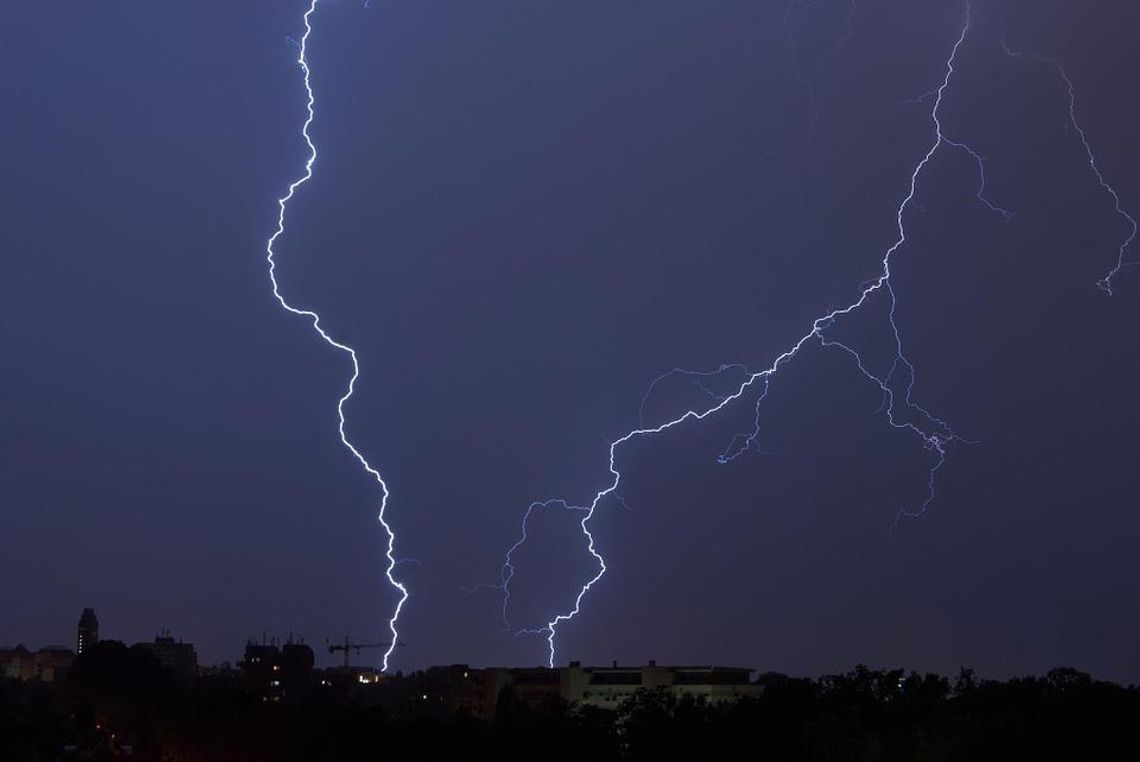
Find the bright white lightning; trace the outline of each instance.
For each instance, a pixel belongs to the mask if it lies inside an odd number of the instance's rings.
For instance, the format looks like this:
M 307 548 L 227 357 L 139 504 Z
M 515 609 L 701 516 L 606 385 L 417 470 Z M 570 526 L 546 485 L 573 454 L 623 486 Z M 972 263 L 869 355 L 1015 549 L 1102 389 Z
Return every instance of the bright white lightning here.
M 396 623 L 409 594 L 406 587 L 393 576 L 397 561 L 394 553 L 395 535 L 385 516 L 389 494 L 388 487 L 381 475 L 349 440 L 345 432 L 346 421 L 344 407 L 353 394 L 360 371 L 356 351 L 351 347 L 335 340 L 321 327 L 319 314 L 312 310 L 297 308 L 288 303 L 282 295 L 275 274 L 276 267 L 274 245 L 285 230 L 286 207 L 298 189 L 312 178 L 317 151 L 310 134 L 310 128 L 315 117 L 315 97 L 310 78 L 310 71 L 306 55 L 308 41 L 312 31 L 311 18 L 320 0 L 313 0 L 303 17 L 304 33 L 299 42 L 297 62 L 301 68 L 307 99 L 307 114 L 301 132 L 309 151 L 303 174 L 289 185 L 286 195 L 278 199 L 279 211 L 277 228 L 267 241 L 266 247 L 269 277 L 271 281 L 273 295 L 284 309 L 293 314 L 311 319 L 314 331 L 330 346 L 348 355 L 353 369 L 345 392 L 337 404 L 338 430 L 341 441 L 368 473 L 375 479 L 381 490 L 381 500 L 378 518 L 388 538 L 386 556 L 388 563 L 385 573 L 390 584 L 399 591 L 399 599 L 388 623 L 392 638 L 382 660 L 382 670 L 387 670 L 390 657 L 397 645 L 398 635 Z
M 916 205 L 915 199 L 919 177 L 939 149 L 944 145 L 964 150 L 976 163 L 982 178 L 976 197 L 990 210 L 1007 219 L 1012 213 L 989 202 L 985 196 L 984 160 L 968 145 L 949 139 L 944 135 L 939 113 L 945 92 L 955 72 L 955 61 L 970 29 L 970 2 L 966 0 L 962 29 L 945 63 L 945 75 L 939 87 L 930 93 L 934 98 L 931 116 L 935 130 L 935 140 L 911 173 L 908 192 L 896 211 L 897 239 L 883 255 L 880 275 L 862 285 L 859 298 L 846 307 L 835 309 L 813 321 L 811 329 L 763 370 L 749 373 L 732 393 L 719 397 L 713 406 L 700 410 L 690 409 L 681 415 L 657 426 L 635 428 L 609 445 L 609 472 L 612 478 L 608 486 L 597 492 L 585 511 L 580 526 L 587 540 L 587 549 L 597 562 L 599 571 L 579 590 L 571 610 L 555 615 L 544 627 L 519 630 L 516 634 L 544 634 L 549 644 L 549 663 L 552 668 L 555 662 L 555 640 L 558 626 L 579 614 L 584 597 L 605 575 L 607 568 L 588 526 L 602 501 L 609 497 L 621 498 L 617 492 L 622 476 L 616 465 L 616 450 L 631 439 L 662 433 L 689 421 L 704 420 L 739 399 L 758 382 L 761 388 L 757 403 L 756 430 L 746 438 L 743 447 L 734 449 L 732 442 L 720 462 L 730 462 L 753 442 L 759 427 L 759 406 L 767 394 L 769 383 L 783 365 L 796 356 L 805 345 L 815 340 L 823 347 L 839 349 L 853 356 L 860 372 L 879 386 L 883 393 L 888 422 L 892 427 L 911 431 L 933 455 L 926 498 L 917 509 L 898 511 L 895 523 L 904 515 L 920 515 L 934 499 L 934 480 L 944 464 L 949 444 L 962 439 L 954 434 L 948 425 L 913 402 L 911 396 L 916 380 L 916 369 L 904 355 L 900 333 L 894 317 L 896 300 L 891 281 L 890 259 L 907 241 L 904 217 L 909 208 Z M 889 373 L 881 377 L 869 370 L 855 349 L 826 337 L 825 333 L 838 319 L 862 307 L 870 297 L 882 290 L 889 300 L 889 323 L 894 333 L 896 357 Z M 891 387 L 892 379 L 901 367 L 906 373 L 904 405 L 923 417 L 924 425 L 894 418 L 896 395 Z M 511 548 L 503 568 L 504 622 L 510 593 L 509 584 L 515 572 L 510 558 L 526 539 L 526 522 L 535 507 L 555 503 L 571 508 L 561 500 L 530 505 L 524 518 L 522 536 Z M 675 370 L 665 375 L 690 372 Z M 722 371 L 740 366 L 722 366 Z

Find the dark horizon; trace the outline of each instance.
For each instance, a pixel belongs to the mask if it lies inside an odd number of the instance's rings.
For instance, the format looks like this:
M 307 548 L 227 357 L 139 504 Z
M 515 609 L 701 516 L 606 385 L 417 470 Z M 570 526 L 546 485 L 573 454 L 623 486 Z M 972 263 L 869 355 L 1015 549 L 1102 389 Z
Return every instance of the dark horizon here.
M 887 320 L 893 314 L 915 374 L 909 431 L 887 422 L 883 394 L 845 351 L 811 342 L 772 377 L 752 444 L 757 386 L 718 414 L 624 444 L 617 456 L 623 482 L 589 524 L 608 569 L 557 634 L 557 663 L 724 662 L 813 676 L 866 664 L 1003 678 L 1067 666 L 1124 684 L 1140 682 L 1138 405 L 1140 268 L 1124 266 L 1101 291 L 1140 208 L 1140 163 L 1132 82 L 1140 68 L 1140 7 L 1123 0 L 976 0 L 938 111 L 946 142 L 925 164 L 908 204 L 909 179 L 936 138 L 930 109 L 962 27 L 965 1 L 641 3 L 319 1 L 306 44 L 317 108 L 310 132 L 319 152 L 312 179 L 297 190 L 274 255 L 282 293 L 356 353 L 361 373 L 346 411 L 348 437 L 387 483 L 397 577 L 408 589 L 392 671 L 438 664 L 545 664 L 545 634 L 517 636 L 567 612 L 598 568 L 580 532 L 581 511 L 537 508 L 515 553 L 506 627 L 500 586 L 528 504 L 561 498 L 582 507 L 608 488 L 610 443 L 733 393 L 742 371 L 768 368 L 824 315 L 852 304 L 879 273 L 903 204 L 907 242 L 891 258 L 892 313 L 882 294 L 826 331 L 828 340 L 854 347 L 901 401 L 906 389 Z M 106 638 L 139 643 L 162 629 L 195 644 L 203 664 L 236 660 L 247 637 L 297 635 L 321 653 L 326 638 L 384 642 L 398 597 L 384 577 L 387 537 L 377 521 L 381 490 L 339 439 L 336 414 L 353 366 L 273 298 L 264 257 L 281 195 L 304 171 L 305 90 L 297 58 L 308 1 L 63 8 L 24 0 L 8 11 L 0 57 L 12 119 L 0 124 L 8 180 L 0 190 L 5 276 L 0 283 L 0 500 L 5 530 L 0 645 L 73 644 L 78 613 L 94 605 Z M 719 374 L 654 380 L 673 368 L 715 371 Z
M 573 659 L 549 666 L 542 660 L 535 663 L 481 663 L 461 661 L 421 665 L 413 671 L 428 671 L 457 667 L 469 667 L 476 670 L 498 669 L 555 670 L 579 667 L 586 669 L 638 669 L 658 667 L 674 669 L 705 668 L 744 669 L 754 676 L 775 675 L 800 680 L 826 679 L 832 673 L 800 674 L 706 658 L 682 663 L 661 662 L 651 655 L 639 661 L 620 662 L 614 658 L 593 663 Z M 317 669 L 339 670 L 343 668 L 343 651 L 339 650 L 344 637 L 312 642 L 291 633 L 281 636 L 271 633 L 248 637 L 231 649 L 232 653 L 212 663 L 198 659 L 196 663 L 205 676 L 219 668 L 240 669 L 243 662 L 242 653 L 249 646 L 266 646 L 279 647 L 289 643 L 307 646 L 313 651 Z M 1012 674 L 986 674 L 966 664 L 947 672 L 921 671 L 901 663 L 867 664 L 860 662 L 837 671 L 835 675 L 863 669 L 882 671 L 900 670 L 910 674 L 937 674 L 948 679 L 967 673 L 980 679 L 997 681 L 1042 678 L 1053 672 L 1075 669 L 1065 664 L 1057 664 L 1037 671 Z M 197 646 L 192 637 L 160 628 L 151 636 L 137 640 L 100 636 L 96 642 L 131 647 L 150 644 L 164 638 L 193 647 Z M 355 645 L 361 641 L 352 641 L 353 645 L 348 667 L 353 671 L 379 670 L 376 659 L 366 655 L 379 652 L 373 644 Z M 74 626 L 70 642 L 66 639 L 44 643 L 20 641 L 0 644 L 0 651 L 23 646 L 33 654 L 38 650 L 66 649 L 76 654 Z M 1089 673 L 1091 679 L 1137 689 L 1140 685 Z M 339 647 L 336 654 L 328 649 L 330 645 Z M 393 668 L 391 672 L 410 672 Z
M 491 755 L 504 759 L 532 758 L 537 747 L 557 757 L 612 761 L 749 754 L 763 759 L 814 760 L 841 754 L 853 759 L 893 760 L 1076 759 L 1131 759 L 1140 737 L 1140 689 L 1096 681 L 1075 670 L 1059 669 L 1041 677 L 995 682 L 962 671 L 955 679 L 900 670 L 854 669 L 812 680 L 768 673 L 753 679 L 744 670 L 671 667 L 534 669 L 476 670 L 457 665 L 403 675 L 360 675 L 313 670 L 311 651 L 250 649 L 241 668 L 194 677 L 186 672 L 178 650 L 130 648 L 104 641 L 77 658 L 63 681 L 0 680 L 0 753 L 13 760 L 134 758 L 146 762 L 176 757 L 194 762 L 267 762 L 281 760 L 376 760 L 404 753 L 433 759 Z

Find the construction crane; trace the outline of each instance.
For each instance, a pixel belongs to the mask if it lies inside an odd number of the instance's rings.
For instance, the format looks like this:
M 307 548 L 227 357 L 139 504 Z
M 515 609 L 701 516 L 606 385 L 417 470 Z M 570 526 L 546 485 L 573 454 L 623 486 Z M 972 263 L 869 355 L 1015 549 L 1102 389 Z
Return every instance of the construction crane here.
M 329 644 L 328 649 L 329 653 L 343 652 L 343 667 L 346 671 L 349 667 L 350 651 L 354 651 L 358 654 L 362 649 L 379 648 L 387 648 L 393 645 L 391 641 L 372 643 L 354 643 L 347 634 L 344 639 L 343 643 Z M 400 648 L 406 644 L 401 641 L 397 641 L 395 645 Z

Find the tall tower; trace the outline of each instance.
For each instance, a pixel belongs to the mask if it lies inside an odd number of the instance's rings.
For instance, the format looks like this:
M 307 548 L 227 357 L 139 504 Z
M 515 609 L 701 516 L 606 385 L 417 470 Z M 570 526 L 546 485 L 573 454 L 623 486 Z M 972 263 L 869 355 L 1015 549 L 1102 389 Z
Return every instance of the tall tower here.
M 99 628 L 98 621 L 93 608 L 85 608 L 78 622 L 77 653 L 80 654 L 88 647 L 98 642 L 99 638 Z

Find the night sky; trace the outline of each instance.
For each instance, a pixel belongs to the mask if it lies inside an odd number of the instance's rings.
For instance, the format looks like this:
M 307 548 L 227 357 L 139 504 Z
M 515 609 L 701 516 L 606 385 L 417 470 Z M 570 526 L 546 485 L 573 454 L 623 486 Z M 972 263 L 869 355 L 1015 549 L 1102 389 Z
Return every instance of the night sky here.
M 935 138 L 926 93 L 940 84 L 963 17 L 960 0 L 769 1 L 497 0 L 320 0 L 307 52 L 317 97 L 315 178 L 298 192 L 277 250 L 280 285 L 292 303 L 321 311 L 327 329 L 359 352 L 362 377 L 347 410 L 349 436 L 388 481 L 400 576 L 411 589 L 392 666 L 545 663 L 546 641 L 502 632 L 500 567 L 530 501 L 556 497 L 584 504 L 608 484 L 608 443 L 635 427 L 648 385 L 669 368 L 764 367 L 879 272 L 912 171 Z M 892 268 L 899 328 L 919 375 L 914 398 L 973 443 L 952 443 L 929 510 L 892 528 L 897 511 L 922 503 L 932 453 L 884 420 L 879 392 L 844 353 L 809 345 L 773 379 L 756 448 L 727 466 L 716 457 L 752 421 L 754 397 L 619 450 L 624 502 L 604 501 L 591 527 L 610 570 L 558 636 L 558 661 L 726 663 L 810 675 L 867 664 L 1004 676 L 1069 665 L 1120 681 L 1140 681 L 1140 405 L 1140 268 L 1121 271 L 1111 298 L 1096 287 L 1130 229 L 1090 170 L 1056 69 L 1004 55 L 1001 44 L 1061 60 L 1076 86 L 1078 118 L 1125 209 L 1140 211 L 1140 113 L 1135 104 L 1140 7 L 1130 0 L 973 0 L 973 22 L 940 110 L 945 133 L 986 157 L 988 199 L 1017 213 L 1008 223 L 977 200 L 978 167 L 965 152 L 942 148 L 923 171 Z M 303 168 L 304 89 L 296 59 L 306 2 L 129 0 L 85 3 L 14 0 L 0 20 L 0 262 L 0 644 L 72 644 L 81 608 L 95 606 L 106 638 L 148 641 L 162 628 L 196 644 L 203 663 L 238 660 L 247 637 L 384 640 L 396 594 L 384 581 L 378 488 L 337 439 L 335 407 L 352 367 L 272 298 L 263 254 L 281 193 Z M 538 627 L 565 609 L 595 569 L 572 510 L 533 513 L 528 542 L 516 554 L 510 613 L 514 627 Z M 655 387 L 641 412 L 653 424 L 710 401 L 697 386 L 676 377 Z M 874 359 L 890 350 L 881 300 L 835 329 Z

